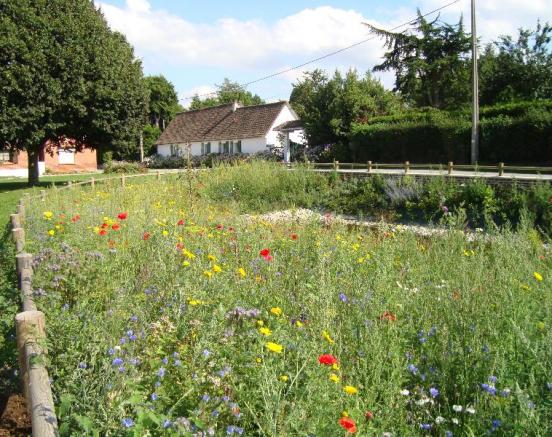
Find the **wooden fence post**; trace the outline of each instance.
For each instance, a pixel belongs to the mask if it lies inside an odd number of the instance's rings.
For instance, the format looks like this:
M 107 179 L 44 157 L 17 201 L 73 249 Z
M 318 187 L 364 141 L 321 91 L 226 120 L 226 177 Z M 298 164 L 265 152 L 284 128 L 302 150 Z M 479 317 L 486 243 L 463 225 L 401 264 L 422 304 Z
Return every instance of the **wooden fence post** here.
M 10 215 L 11 227 L 13 229 L 22 227 L 21 226 L 21 222 L 19 214 L 12 214 Z
M 19 216 L 21 224 L 24 224 L 25 222 L 25 206 L 23 202 L 21 200 L 17 207 L 17 213 Z
M 91 177 L 90 184 L 91 188 L 94 189 L 95 187 L 95 178 L 93 177 Z
M 372 172 L 372 161 L 367 161 L 367 172 L 370 173 Z
M 16 253 L 20 253 L 23 252 L 25 243 L 25 236 L 24 229 L 22 228 L 15 228 L 13 229 L 12 230 L 12 237 L 16 247 Z
M 334 159 L 333 164 L 334 170 L 339 170 L 339 161 L 335 160 Z
M 123 187 L 124 188 L 126 184 L 125 177 L 125 176 L 123 173 L 121 176 L 121 187 Z
M 37 311 L 26 311 L 16 315 L 15 319 L 17 343 L 23 386 L 28 408 L 31 418 L 33 436 L 48 437 L 53 437 L 58 435 L 57 423 L 50 383 L 44 360 L 47 351 L 44 346 L 45 332 L 45 318 L 44 313 Z
M 499 176 L 503 176 L 504 174 L 504 163 L 502 162 L 500 162 L 498 166 L 499 174 Z
M 156 177 L 158 181 L 161 179 L 161 174 L 159 170 L 156 172 Z
M 453 171 L 453 163 L 454 162 L 450 161 L 448 163 L 448 175 L 451 175 Z
M 408 174 L 410 169 L 410 163 L 411 162 L 407 161 L 404 164 L 404 170 L 405 174 Z
M 68 188 L 71 189 L 73 188 L 73 184 L 72 181 L 68 181 L 67 184 Z
M 31 254 L 25 253 L 20 253 L 16 255 L 16 260 L 18 283 L 18 288 L 20 291 L 22 303 L 24 311 L 29 311 L 36 310 L 36 306 L 33 299 L 32 280 L 32 276 L 33 272 L 32 267 L 32 262 L 33 258 Z
M 44 202 L 46 199 L 46 191 L 44 190 L 40 190 L 40 194 L 41 200 L 42 201 Z

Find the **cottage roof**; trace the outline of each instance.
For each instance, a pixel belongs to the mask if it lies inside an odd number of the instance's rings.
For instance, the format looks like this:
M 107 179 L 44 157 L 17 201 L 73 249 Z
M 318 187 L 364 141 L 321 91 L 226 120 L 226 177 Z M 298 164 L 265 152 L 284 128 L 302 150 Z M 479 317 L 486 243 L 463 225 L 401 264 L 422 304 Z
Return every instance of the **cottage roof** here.
M 284 101 L 274 103 L 242 107 L 231 103 L 213 107 L 182 112 L 176 115 L 157 141 L 157 145 L 218 140 L 228 140 L 263 137 L 267 134 L 284 106 L 289 104 Z
M 281 124 L 274 128 L 275 131 L 279 131 L 283 132 L 288 131 L 293 131 L 300 130 L 304 128 L 303 121 L 299 119 L 295 120 L 293 120 L 287 121 Z

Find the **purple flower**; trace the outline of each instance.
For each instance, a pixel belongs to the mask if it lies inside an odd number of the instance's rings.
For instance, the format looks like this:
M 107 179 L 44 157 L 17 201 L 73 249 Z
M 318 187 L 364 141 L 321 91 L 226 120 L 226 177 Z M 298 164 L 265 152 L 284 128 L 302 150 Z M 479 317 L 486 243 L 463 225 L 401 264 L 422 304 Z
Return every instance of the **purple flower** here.
M 126 419 L 122 419 L 121 423 L 125 428 L 129 428 L 133 426 L 134 426 L 134 421 L 130 418 L 124 418 Z
M 163 427 L 164 429 L 169 428 L 172 424 L 172 423 L 169 419 L 165 419 L 163 423 Z
M 118 371 L 121 373 L 124 373 L 126 369 L 124 369 L 126 368 L 122 365 L 118 367 Z
M 113 359 L 112 364 L 114 366 L 118 366 L 122 365 L 124 361 L 123 359 L 118 357 L 118 358 Z
M 415 375 L 418 373 L 418 368 L 413 364 L 409 364 L 407 367 L 410 372 Z
M 169 362 L 168 357 L 167 359 L 166 357 L 162 359 L 162 363 L 165 365 L 168 365 Z
M 154 401 L 158 400 L 158 395 L 156 393 L 152 393 L 151 396 L 151 400 Z
M 433 388 L 433 387 L 429 389 L 430 395 L 434 398 L 438 397 L 439 395 L 439 390 L 435 388 Z
M 497 382 L 497 377 L 493 375 L 490 375 L 488 379 L 490 383 L 494 383 L 493 384 Z
M 114 348 L 110 348 L 108 351 L 108 355 L 114 355 L 115 351 L 115 349 Z
M 138 321 L 138 317 L 134 315 L 130 317 L 130 321 L 132 322 L 136 322 Z
M 348 298 L 347 297 L 344 293 L 340 293 L 339 296 L 339 300 L 340 298 L 341 302 L 346 303 L 348 302 Z
M 159 378 L 163 378 L 165 375 L 166 370 L 165 369 L 164 367 L 160 367 L 157 374 L 158 374 Z
M 496 396 L 496 388 L 492 385 L 488 385 L 490 384 L 483 383 L 482 385 L 481 383 L 481 388 L 487 392 L 488 393 L 494 396 L 495 394 Z
M 182 365 L 181 361 L 180 359 L 176 359 L 174 362 L 174 365 L 177 366 L 177 367 Z
M 211 353 L 208 349 L 204 349 L 202 353 L 205 358 L 208 358 L 211 354 Z
M 445 430 L 445 437 L 453 437 L 453 433 L 451 431 L 447 430 L 446 432 Z
M 511 391 L 509 388 L 505 388 L 507 389 L 503 389 L 500 394 L 503 397 L 508 397 L 510 395 Z
M 202 397 L 202 401 L 207 402 L 210 400 L 210 396 L 208 394 L 204 394 Z
M 87 368 L 87 364 L 85 362 L 81 362 L 78 364 L 78 368 L 82 369 L 86 369 Z
M 423 430 L 431 430 L 432 426 L 431 424 L 426 424 L 422 423 L 421 425 L 420 423 L 420 428 Z
M 496 419 L 492 421 L 492 427 L 491 431 L 493 432 L 497 430 L 501 425 L 502 424 L 500 420 Z

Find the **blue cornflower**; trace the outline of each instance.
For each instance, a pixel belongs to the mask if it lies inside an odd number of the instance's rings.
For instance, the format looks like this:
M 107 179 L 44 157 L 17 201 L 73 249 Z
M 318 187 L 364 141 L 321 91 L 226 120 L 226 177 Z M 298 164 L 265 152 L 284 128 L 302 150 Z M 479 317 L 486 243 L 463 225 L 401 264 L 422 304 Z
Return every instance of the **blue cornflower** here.
M 151 396 L 151 400 L 154 401 L 158 400 L 158 395 L 156 393 L 152 393 Z
M 140 362 L 139 359 L 135 358 L 131 358 L 129 361 L 131 365 L 137 366 Z
M 166 370 L 165 369 L 164 367 L 160 367 L 157 374 L 158 374 L 159 378 L 163 378 L 165 375 Z
M 423 344 L 427 342 L 427 339 L 424 337 L 419 337 L 420 344 L 421 343 Z
M 426 424 L 422 423 L 421 425 L 420 423 L 420 428 L 424 430 L 431 430 L 432 426 L 431 424 Z
M 123 364 L 124 360 L 122 358 L 118 357 L 114 359 L 113 358 L 112 365 L 115 366 L 119 366 Z
M 204 394 L 202 397 L 202 401 L 207 402 L 210 400 L 210 396 L 208 394 Z
M 496 419 L 492 421 L 492 427 L 491 431 L 496 431 L 501 425 L 502 424 L 500 420 Z
M 235 427 L 235 433 L 241 436 L 243 434 L 244 430 L 243 428 L 239 427 Z
M 138 321 L 138 317 L 134 315 L 130 317 L 130 321 L 132 322 L 136 322 Z
M 167 359 L 166 357 L 162 359 L 162 363 L 165 365 L 168 365 L 169 362 L 168 357 Z
M 489 381 L 489 382 L 493 383 L 493 384 L 497 382 L 497 377 L 493 375 L 491 375 L 491 377 L 490 375 L 488 379 Z
M 496 389 L 494 386 L 484 383 L 482 385 L 481 383 L 481 388 L 484 390 L 488 393 L 494 396 L 495 394 L 496 396 Z
M 154 387 L 159 387 L 161 386 L 161 382 L 159 381 L 160 380 L 156 381 L 154 385 L 156 386 Z
M 174 365 L 177 366 L 181 366 L 182 362 L 181 364 L 181 360 L 177 359 L 174 361 Z
M 407 367 L 410 372 L 415 375 L 416 374 L 418 373 L 418 368 L 413 364 L 409 364 Z
M 534 402 L 530 401 L 527 402 L 527 407 L 530 409 L 534 409 L 535 407 L 535 406 Z
M 428 336 L 430 337 L 435 335 L 437 330 L 437 329 L 434 325 L 428 332 Z
M 226 395 L 222 397 L 222 399 L 224 402 L 228 402 L 230 399 L 230 397 Z
M 178 352 L 174 352 L 172 356 L 174 357 L 172 358 L 178 358 L 179 357 L 179 353 Z
M 439 395 L 439 390 L 435 388 L 433 388 L 433 387 L 429 389 L 430 395 L 434 398 L 438 397 Z
M 126 369 L 124 369 L 126 368 L 122 365 L 118 367 L 118 371 L 121 373 L 124 373 Z
M 220 414 L 218 410 L 213 410 L 211 414 L 211 416 L 216 418 Z
M 81 369 L 85 369 L 87 368 L 87 364 L 84 362 L 80 362 L 78 365 L 79 368 Z
M 126 342 L 126 337 L 122 337 L 119 342 L 121 345 L 125 344 Z
M 451 431 L 447 430 L 446 432 L 445 430 L 445 437 L 453 437 L 453 433 Z
M 211 353 L 208 349 L 204 349 L 202 353 L 204 357 L 208 358 L 211 354 Z
M 344 293 L 340 293 L 339 295 L 339 299 L 344 303 L 347 303 L 348 302 L 348 298 L 347 297 Z
M 108 351 L 108 355 L 114 355 L 115 351 L 115 349 L 114 348 L 110 348 Z
M 131 329 L 126 332 L 126 333 L 129 338 L 131 336 L 134 335 L 134 331 Z
M 172 424 L 172 423 L 169 419 L 165 419 L 163 423 L 163 427 L 164 429 L 169 428 Z
M 235 432 L 235 428 L 237 428 L 233 425 L 228 425 L 230 426 L 227 426 L 226 430 L 226 434 L 229 435 L 233 435 Z
M 505 388 L 507 389 L 503 389 L 500 394 L 503 397 L 508 397 L 510 395 L 511 391 L 509 388 Z
M 134 426 L 134 421 L 130 418 L 124 418 L 126 419 L 122 419 L 121 423 L 125 428 L 129 428 L 133 426 Z

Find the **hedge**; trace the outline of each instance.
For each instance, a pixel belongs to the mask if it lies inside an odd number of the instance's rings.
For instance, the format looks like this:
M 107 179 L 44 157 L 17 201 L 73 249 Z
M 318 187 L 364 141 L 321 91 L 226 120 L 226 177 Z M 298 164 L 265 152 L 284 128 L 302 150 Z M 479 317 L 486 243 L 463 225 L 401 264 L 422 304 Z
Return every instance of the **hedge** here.
M 398 162 L 409 161 L 413 163 L 444 163 L 451 161 L 459 164 L 469 163 L 470 155 L 471 122 L 469 112 L 448 112 L 430 109 L 409 112 L 399 116 L 380 117 L 364 124 L 354 124 L 350 137 L 349 149 L 351 154 L 350 159 L 359 162 L 370 160 L 377 162 Z M 527 102 L 483 108 L 480 126 L 480 163 L 505 162 L 509 164 L 544 165 L 552 165 L 552 100 L 541 102 Z

